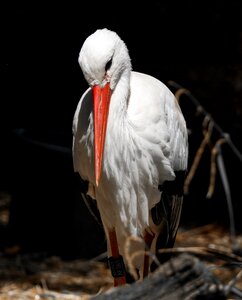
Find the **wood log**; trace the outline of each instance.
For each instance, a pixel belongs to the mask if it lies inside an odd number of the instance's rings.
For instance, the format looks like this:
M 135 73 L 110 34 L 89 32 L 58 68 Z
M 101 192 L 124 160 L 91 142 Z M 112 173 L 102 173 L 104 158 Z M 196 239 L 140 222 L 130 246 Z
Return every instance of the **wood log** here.
M 105 293 L 91 298 L 97 300 L 132 300 L 136 299 L 143 300 L 154 300 L 158 299 L 160 300 L 183 299 L 226 299 L 221 283 L 208 269 L 204 263 L 197 258 L 189 254 L 180 254 L 179 256 L 171 258 L 169 261 L 160 266 L 157 270 L 144 280 L 136 282 L 130 285 L 122 286 L 124 287 L 113 288 Z

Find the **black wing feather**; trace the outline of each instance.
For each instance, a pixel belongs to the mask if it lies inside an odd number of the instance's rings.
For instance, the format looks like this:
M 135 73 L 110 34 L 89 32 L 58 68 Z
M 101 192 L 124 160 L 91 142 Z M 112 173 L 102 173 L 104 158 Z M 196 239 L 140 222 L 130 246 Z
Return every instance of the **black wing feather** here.
M 161 191 L 161 198 L 160 202 L 156 204 L 156 206 L 151 209 L 151 214 L 154 224 L 159 225 L 162 221 L 163 225 L 161 231 L 157 239 L 156 247 L 157 253 L 156 253 L 159 260 L 162 261 L 168 260 L 170 256 L 162 254 L 162 255 L 158 254 L 158 250 L 164 248 L 172 248 L 174 245 L 179 224 L 180 220 L 181 213 L 183 201 L 183 189 L 186 171 L 175 171 L 176 177 L 174 181 L 168 181 L 164 182 L 164 184 L 159 186 L 159 190 Z

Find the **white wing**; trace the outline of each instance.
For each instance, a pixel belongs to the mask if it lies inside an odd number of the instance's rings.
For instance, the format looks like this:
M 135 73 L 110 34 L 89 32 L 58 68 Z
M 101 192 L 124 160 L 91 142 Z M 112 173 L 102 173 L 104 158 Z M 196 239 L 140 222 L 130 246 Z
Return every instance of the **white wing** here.
M 167 180 L 171 180 L 175 178 L 173 171 L 182 170 L 186 170 L 187 166 L 188 148 L 187 133 L 186 124 L 178 103 L 175 97 L 167 87 L 163 83 L 151 76 L 136 72 L 132 72 L 131 83 L 131 93 L 128 111 L 129 118 L 136 131 L 144 140 L 149 141 L 155 145 L 159 144 L 163 154 L 164 154 L 164 158 L 160 157 L 162 161 L 161 164 L 167 164 L 171 177 Z M 160 183 L 165 179 L 161 172 Z
M 78 104 L 74 115 L 73 122 L 73 129 L 72 127 L 73 135 L 73 143 L 72 148 L 74 171 L 79 173 L 83 180 L 90 180 L 90 174 L 91 170 L 90 165 L 93 159 L 92 155 L 93 149 L 93 102 L 91 88 L 88 88 L 81 98 Z
M 154 223 L 153 231 L 157 231 L 158 237 L 156 243 L 156 249 L 173 246 L 179 223 L 182 206 L 183 188 L 188 155 L 188 140 L 186 124 L 182 113 L 178 103 L 175 97 L 167 87 L 160 81 L 150 76 L 144 74 L 133 72 L 131 79 L 131 94 L 128 112 L 130 121 L 136 129 L 136 131 L 144 140 L 149 141 L 153 147 L 148 150 L 153 151 L 159 144 L 159 150 L 157 154 L 161 170 L 159 179 L 161 194 L 161 201 L 154 203 L 153 198 L 148 198 L 152 219 Z M 170 177 L 164 175 L 163 168 L 165 164 L 170 173 Z M 154 154 L 152 164 L 158 161 Z M 150 169 L 155 168 L 151 164 Z

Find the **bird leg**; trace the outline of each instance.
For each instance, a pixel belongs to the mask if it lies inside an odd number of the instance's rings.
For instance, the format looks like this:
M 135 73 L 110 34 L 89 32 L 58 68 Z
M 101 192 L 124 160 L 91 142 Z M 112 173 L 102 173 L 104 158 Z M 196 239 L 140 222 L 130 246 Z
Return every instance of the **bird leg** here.
M 149 272 L 149 255 L 145 252 L 144 256 L 143 271 L 143 279 L 148 276 Z M 149 250 L 150 250 L 152 242 L 155 236 L 155 235 L 146 231 L 144 236 L 144 240 L 145 244 L 148 249 Z
M 118 286 L 123 285 L 126 283 L 126 275 L 125 268 L 123 260 L 123 258 L 119 253 L 118 245 L 117 241 L 116 232 L 114 228 L 113 230 L 112 230 L 108 232 L 111 251 L 112 256 L 108 258 L 109 262 L 109 264 L 113 278 L 114 278 L 114 286 Z

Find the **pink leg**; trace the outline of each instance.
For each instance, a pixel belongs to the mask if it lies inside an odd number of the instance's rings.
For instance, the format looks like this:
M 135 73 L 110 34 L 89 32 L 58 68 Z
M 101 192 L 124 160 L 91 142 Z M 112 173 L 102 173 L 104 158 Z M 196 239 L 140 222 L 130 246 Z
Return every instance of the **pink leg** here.
M 114 286 L 118 286 L 126 284 L 125 269 L 123 261 L 122 256 L 120 256 L 118 246 L 116 234 L 115 229 L 114 229 L 108 232 L 111 251 L 112 257 L 109 258 L 109 261 L 112 274 L 114 278 Z
M 149 257 L 146 253 L 144 256 L 143 271 L 143 278 L 147 277 L 149 273 Z M 144 238 L 144 241 L 146 245 L 148 248 L 149 249 L 150 249 L 152 242 L 154 238 L 154 235 L 151 234 L 146 231 Z

